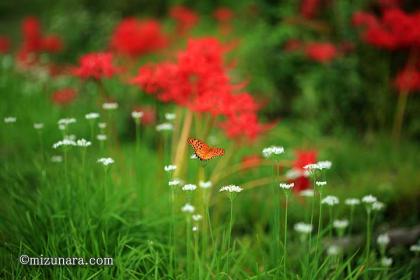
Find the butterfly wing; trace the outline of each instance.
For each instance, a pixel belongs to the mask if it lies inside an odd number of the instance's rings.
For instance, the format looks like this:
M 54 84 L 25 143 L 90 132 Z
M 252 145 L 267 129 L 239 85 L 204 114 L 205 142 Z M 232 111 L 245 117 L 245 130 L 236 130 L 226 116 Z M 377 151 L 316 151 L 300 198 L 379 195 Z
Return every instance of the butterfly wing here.
M 188 138 L 188 142 L 192 147 L 193 148 L 195 153 L 200 160 L 206 159 L 206 155 L 210 149 L 210 148 L 207 144 L 202 141 L 198 139 L 190 138 Z
M 198 139 L 190 138 L 189 137 L 188 142 L 193 148 L 195 152 L 195 153 L 200 160 L 209 160 L 217 156 L 221 156 L 224 155 L 224 149 L 220 148 L 213 147 L 209 147 L 207 144 L 200 140 Z
M 211 147 L 209 151 L 206 156 L 207 157 L 206 160 L 212 159 L 212 158 L 224 155 L 224 149 L 221 148 Z

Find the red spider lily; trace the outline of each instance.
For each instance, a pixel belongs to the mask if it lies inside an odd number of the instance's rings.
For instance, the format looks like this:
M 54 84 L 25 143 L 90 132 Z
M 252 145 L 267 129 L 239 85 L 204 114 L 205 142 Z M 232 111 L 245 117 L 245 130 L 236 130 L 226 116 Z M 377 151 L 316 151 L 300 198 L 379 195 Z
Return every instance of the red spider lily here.
M 305 51 L 306 55 L 311 59 L 315 61 L 323 63 L 327 63 L 331 61 L 336 57 L 338 53 L 336 48 L 333 44 L 329 43 L 311 43 L 306 46 Z
M 156 111 L 154 107 L 150 106 L 138 106 L 134 108 L 133 111 L 139 112 L 143 112 L 143 115 L 141 119 L 141 124 L 146 125 L 146 126 L 155 124 L 156 120 Z
M 308 19 L 311 19 L 315 17 L 318 13 L 318 12 L 321 2 L 320 0 L 302 0 L 300 8 L 300 12 L 302 16 Z
M 77 93 L 74 89 L 70 88 L 63 88 L 63 89 L 55 91 L 52 95 L 51 97 L 53 102 L 54 103 L 58 105 L 67 105 L 73 102 L 77 95 Z
M 72 71 L 74 75 L 78 76 L 83 79 L 87 79 L 90 78 L 98 80 L 104 78 L 109 78 L 115 75 L 119 70 L 114 66 L 113 61 L 113 55 L 110 53 L 97 52 L 99 53 L 89 53 L 82 56 L 79 60 L 79 66 Z
M 378 19 L 373 15 L 371 13 L 360 11 L 356 12 L 355 12 L 352 17 L 352 21 L 353 25 L 358 26 L 366 26 L 369 28 L 374 27 L 379 25 Z
M 382 17 L 378 18 L 371 14 L 359 12 L 353 15 L 353 21 L 355 24 L 365 26 L 365 31 L 363 35 L 363 38 L 367 43 L 377 47 L 392 50 L 403 48 L 412 48 L 410 47 L 418 48 L 420 45 L 420 31 L 418 27 L 420 24 L 420 12 L 416 12 L 412 14 L 408 14 L 397 8 L 393 8 L 384 10 Z
M 313 150 L 298 150 L 294 152 L 296 153 L 296 158 L 293 164 L 293 168 L 288 172 L 289 176 L 289 181 L 294 183 L 294 187 L 293 190 L 297 192 L 310 188 L 311 183 L 308 177 L 308 175 L 305 171 L 304 166 L 309 164 L 316 163 L 317 159 L 317 151 Z
M 261 124 L 258 120 L 258 116 L 254 113 L 244 113 L 237 115 L 228 117 L 225 121 L 220 124 L 220 126 L 224 131 L 228 138 L 235 140 L 242 140 L 244 136 L 246 140 L 255 140 L 259 136 L 267 131 L 273 127 L 273 124 Z
M 38 54 L 42 52 L 53 53 L 57 52 L 62 50 L 63 46 L 62 40 L 58 36 L 54 35 L 43 36 L 41 26 L 39 20 L 35 17 L 28 17 L 23 20 L 22 25 L 22 31 L 23 41 L 17 56 L 18 61 L 22 67 L 26 67 L 31 65 L 37 62 Z
M 382 8 L 395 8 L 400 6 L 401 4 L 401 0 L 378 0 L 379 4 L 381 7 Z
M 289 52 L 291 52 L 299 50 L 302 48 L 302 42 L 299 40 L 294 39 L 290 39 L 285 43 L 283 47 L 284 51 Z
M 170 17 L 176 21 L 177 27 L 177 32 L 180 34 L 184 34 L 187 32 L 197 24 L 199 19 L 198 15 L 192 10 L 184 6 L 177 5 L 177 6 L 172 7 L 170 11 Z
M 233 13 L 231 9 L 224 7 L 220 7 L 214 11 L 213 15 L 216 20 L 220 23 L 226 23 L 231 21 L 233 17 Z
M 111 48 L 122 54 L 135 57 L 147 54 L 166 46 L 167 40 L 163 33 L 160 23 L 154 20 L 147 20 L 141 21 L 134 18 L 125 18 L 117 26 L 114 31 L 110 42 Z
M 399 91 L 399 92 L 408 94 L 409 93 L 415 91 L 420 91 L 420 71 L 416 69 L 412 69 L 406 68 L 397 74 L 397 75 L 394 82 L 396 87 Z
M 23 48 L 28 52 L 36 52 L 40 51 L 42 38 L 41 27 L 38 19 L 34 17 L 26 17 L 22 23 L 23 45 L 22 49 Z
M 41 45 L 41 49 L 46 52 L 55 53 L 56 53 L 62 50 L 63 48 L 63 44 L 61 39 L 57 36 L 53 35 L 50 35 L 43 38 L 42 37 Z
M 0 54 L 4 54 L 8 52 L 10 48 L 10 42 L 9 38 L 4 36 L 0 36 Z
M 131 82 L 141 87 L 146 93 L 155 95 L 160 100 L 164 102 L 174 102 L 179 105 L 186 107 L 195 112 L 208 113 L 215 117 L 223 115 L 226 119 L 221 125 L 229 137 L 238 139 L 244 136 L 249 139 L 253 139 L 260 134 L 268 129 L 267 125 L 260 124 L 256 114 L 259 108 L 252 96 L 247 93 L 241 92 L 243 85 L 233 85 L 230 81 L 223 63 L 223 56 L 228 49 L 213 38 L 190 39 L 185 51 L 178 53 L 176 62 L 166 62 L 155 65 L 147 65 L 140 68 L 137 76 Z
M 246 169 L 256 167 L 260 165 L 262 163 L 263 159 L 260 155 L 247 155 L 249 156 L 244 156 L 241 161 L 241 164 L 242 168 Z

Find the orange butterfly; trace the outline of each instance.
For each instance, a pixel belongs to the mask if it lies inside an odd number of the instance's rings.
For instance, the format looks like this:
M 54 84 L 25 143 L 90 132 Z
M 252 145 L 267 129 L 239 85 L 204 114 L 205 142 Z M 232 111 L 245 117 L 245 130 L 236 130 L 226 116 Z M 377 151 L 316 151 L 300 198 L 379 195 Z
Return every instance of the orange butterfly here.
M 197 157 L 201 160 L 209 160 L 215 157 L 224 155 L 224 149 L 215 147 L 211 147 L 202 141 L 198 139 L 190 138 L 189 137 L 187 141 L 192 147 Z

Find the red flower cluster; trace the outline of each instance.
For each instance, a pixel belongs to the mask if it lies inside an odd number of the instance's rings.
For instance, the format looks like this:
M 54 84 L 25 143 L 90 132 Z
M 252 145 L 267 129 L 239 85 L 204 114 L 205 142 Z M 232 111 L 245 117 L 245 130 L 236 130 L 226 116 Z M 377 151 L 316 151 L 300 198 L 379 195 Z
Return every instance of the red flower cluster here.
M 259 107 L 251 95 L 245 92 L 241 92 L 241 86 L 231 84 L 223 63 L 223 56 L 226 51 L 226 47 L 222 46 L 219 41 L 213 38 L 189 39 L 186 51 L 179 52 L 176 63 L 165 62 L 155 65 L 150 65 L 141 67 L 137 76 L 133 79 L 133 83 L 140 86 L 146 93 L 155 94 L 160 101 L 167 102 L 173 102 L 186 107 L 195 112 L 208 113 L 214 116 L 223 116 L 227 119 L 220 125 L 229 137 L 238 139 L 245 135 L 248 139 L 253 139 L 269 127 L 258 122 L 257 112 Z
M 216 20 L 220 23 L 226 23 L 231 21 L 233 17 L 233 11 L 228 8 L 224 7 L 220 7 L 214 11 L 213 15 Z
M 132 56 L 139 56 L 150 53 L 166 46 L 167 40 L 162 31 L 160 23 L 154 20 L 149 20 L 141 21 L 134 18 L 125 18 L 117 26 L 114 31 L 110 42 L 111 48 L 122 54 Z
M 63 47 L 62 41 L 57 35 L 51 35 L 43 36 L 40 23 L 38 19 L 34 17 L 29 17 L 23 20 L 22 26 L 23 42 L 20 50 L 18 56 L 19 59 L 24 62 L 29 58 L 31 54 L 34 54 L 42 52 L 46 52 L 55 53 L 61 51 Z
M 311 59 L 315 61 L 323 63 L 327 63 L 331 61 L 336 57 L 338 53 L 336 48 L 333 44 L 329 43 L 311 43 L 306 46 L 305 51 L 306 55 Z
M 4 54 L 8 52 L 10 48 L 10 42 L 9 38 L 4 36 L 0 36 L 0 54 Z
M 357 26 L 364 26 L 365 30 L 362 38 L 368 43 L 374 46 L 391 50 L 395 50 L 401 48 L 420 48 L 420 29 L 418 28 L 420 24 L 420 11 L 416 12 L 412 14 L 408 14 L 397 8 L 385 9 L 381 18 L 379 18 L 372 14 L 365 12 L 358 12 L 353 15 L 353 24 Z
M 65 89 L 58 90 L 53 93 L 51 97 L 51 98 L 53 102 L 54 103 L 58 105 L 65 105 L 69 104 L 74 101 L 75 97 L 76 99 L 77 94 L 75 90 L 71 88 L 63 88 Z
M 179 5 L 172 7 L 170 11 L 170 17 L 176 21 L 177 25 L 177 32 L 180 34 L 184 34 L 187 32 L 192 28 L 198 23 L 199 18 L 196 12 L 186 7 Z
M 308 174 L 304 168 L 306 165 L 316 163 L 317 159 L 317 151 L 313 150 L 298 150 L 294 152 L 296 153 L 296 158 L 293 164 L 293 168 L 288 172 L 289 181 L 295 183 L 293 190 L 297 192 L 310 188 L 310 182 Z
M 396 86 L 400 93 L 404 93 L 407 94 L 414 91 L 420 91 L 420 70 L 412 68 L 407 68 L 398 73 L 396 78 L 394 82 L 395 82 L 395 86 Z
M 143 113 L 143 115 L 140 120 L 140 123 L 147 126 L 148 125 L 153 125 L 156 121 L 156 111 L 154 107 L 150 106 L 137 106 L 132 110 L 134 111 Z
M 319 0 L 302 0 L 300 8 L 300 12 L 302 16 L 308 19 L 312 19 L 313 18 L 317 15 L 321 1 Z
M 119 71 L 113 64 L 113 55 L 110 53 L 103 53 L 99 52 L 97 53 L 89 53 L 82 56 L 79 60 L 79 66 L 73 69 L 72 73 L 77 76 L 81 78 L 86 79 L 90 78 L 98 80 L 102 78 L 109 78 L 115 75 Z

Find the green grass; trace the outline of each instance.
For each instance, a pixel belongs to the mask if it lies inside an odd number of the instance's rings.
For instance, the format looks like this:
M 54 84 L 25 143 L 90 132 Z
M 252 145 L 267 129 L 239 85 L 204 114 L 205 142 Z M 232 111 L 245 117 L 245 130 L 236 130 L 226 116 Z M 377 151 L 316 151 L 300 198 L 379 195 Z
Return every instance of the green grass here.
M 1 279 L 361 279 L 413 279 L 418 273 L 418 260 L 402 245 L 387 252 L 395 261 L 389 270 L 380 266 L 378 249 L 374 239 L 371 244 L 370 254 L 366 260 L 364 245 L 338 256 L 328 256 L 322 241 L 328 238 L 331 227 L 328 208 L 323 206 L 321 240 L 317 240 L 319 201 L 314 199 L 314 229 L 311 237 L 304 238 L 292 229 L 295 222 L 307 221 L 311 215 L 311 203 L 291 194 L 289 199 L 287 236 L 286 269 L 283 261 L 284 229 L 284 196 L 277 184 L 283 181 L 284 171 L 277 177 L 272 175 L 273 167 L 265 165 L 226 177 L 212 187 L 208 213 L 203 188 L 187 194 L 176 187 L 173 204 L 168 180 L 173 176 L 164 172 L 163 167 L 170 163 L 170 137 L 157 133 L 153 127 L 141 128 L 139 150 L 136 150 L 133 121 L 129 118 L 133 100 L 124 96 L 125 90 L 110 82 L 121 107 L 112 114 L 108 127 L 117 127 L 102 150 L 96 141 L 88 148 L 70 147 L 64 162 L 56 163 L 50 161 L 52 155 L 64 153 L 63 149 L 52 150 L 52 144 L 62 138 L 56 124 L 60 117 L 76 117 L 78 122 L 69 126 L 70 133 L 90 140 L 90 127 L 83 114 L 93 111 L 100 111 L 94 101 L 95 92 L 94 87 L 83 88 L 75 104 L 62 108 L 53 107 L 49 101 L 50 83 L 2 71 L 0 87 L 3 97 L 0 107 L 0 116 L 16 116 L 18 120 L 13 124 L 1 123 L 1 190 L 0 199 Z M 397 148 L 389 141 L 387 135 L 375 135 L 364 140 L 348 132 L 325 135 L 318 130 L 316 124 L 293 120 L 281 122 L 262 142 L 236 150 L 215 129 L 212 134 L 221 146 L 234 153 L 230 165 L 220 171 L 240 162 L 242 156 L 248 154 L 260 154 L 263 147 L 274 144 L 284 146 L 286 151 L 279 159 L 286 161 L 294 159 L 293 149 L 314 148 L 320 151 L 319 159 L 333 161 L 333 168 L 325 173 L 328 184 L 322 195 L 335 194 L 343 201 L 347 197 L 359 197 L 372 193 L 387 204 L 386 210 L 375 216 L 373 233 L 392 227 L 411 226 L 417 223 L 420 175 L 418 171 L 420 151 L 418 145 L 407 140 Z M 58 257 L 113 257 L 113 266 L 24 266 L 19 263 L 19 255 Z M 204 173 L 206 180 L 223 158 L 209 161 L 203 170 L 199 161 L 189 159 L 191 149 L 185 155 L 186 164 L 182 178 L 187 183 L 198 184 Z M 248 182 L 270 176 L 274 181 L 254 188 L 246 188 L 233 199 L 231 212 L 229 197 L 218 191 L 221 186 L 233 184 L 245 187 Z M 353 233 L 365 235 L 366 230 L 366 214 L 363 207 L 358 207 L 354 214 Z M 181 212 L 181 206 L 190 201 L 204 218 L 198 223 L 192 221 L 190 215 Z M 342 203 L 334 209 L 333 215 L 338 218 L 349 218 L 349 208 Z M 116 162 L 106 169 L 98 163 L 97 158 L 111 156 Z M 33 122 L 45 122 L 40 137 L 32 126 Z M 175 109 L 158 105 L 158 113 L 161 121 L 164 113 Z M 280 218 L 277 223 L 272 222 L 277 210 Z M 193 224 L 198 224 L 198 232 L 191 231 Z

